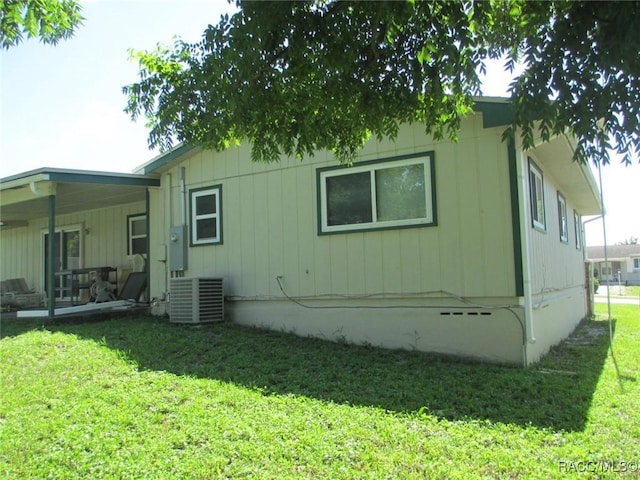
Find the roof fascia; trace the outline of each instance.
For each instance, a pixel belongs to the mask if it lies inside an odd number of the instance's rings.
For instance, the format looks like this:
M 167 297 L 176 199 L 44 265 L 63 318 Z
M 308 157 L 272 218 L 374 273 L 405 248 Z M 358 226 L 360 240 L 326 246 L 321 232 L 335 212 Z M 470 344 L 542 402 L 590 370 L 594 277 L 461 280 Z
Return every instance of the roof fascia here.
M 515 115 L 515 108 L 509 99 L 498 97 L 476 97 L 474 105 L 474 111 L 482 113 L 483 121 L 483 128 L 491 128 L 501 126 L 507 126 L 512 123 Z
M 165 153 L 160 155 L 141 167 L 138 171 L 143 175 L 147 175 L 155 172 L 161 168 L 171 163 L 172 161 L 196 148 L 196 147 L 189 145 L 182 144 Z
M 39 169 L 8 177 L 0 180 L 0 190 L 6 190 L 18 188 L 37 182 L 48 181 L 60 183 L 81 183 L 146 187 L 160 187 L 160 180 L 139 175 L 125 174 L 106 172 L 100 172 L 73 170 L 55 169 Z

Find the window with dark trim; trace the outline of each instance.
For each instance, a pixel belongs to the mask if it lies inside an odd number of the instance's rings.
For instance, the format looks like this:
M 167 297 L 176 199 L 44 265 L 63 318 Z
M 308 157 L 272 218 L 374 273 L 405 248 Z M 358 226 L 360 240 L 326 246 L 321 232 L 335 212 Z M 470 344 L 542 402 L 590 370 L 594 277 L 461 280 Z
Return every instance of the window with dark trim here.
M 147 254 L 147 218 L 146 214 L 127 215 L 127 255 L 133 255 L 138 254 L 146 256 Z
M 568 243 L 568 226 L 567 211 L 566 200 L 562 194 L 558 191 L 557 196 L 558 216 L 560 241 L 564 243 Z
M 581 216 L 574 209 L 574 223 L 576 239 L 576 244 L 575 242 L 576 249 L 580 250 L 582 247 L 582 223 Z
M 529 160 L 529 183 L 532 221 L 532 226 L 546 232 L 545 206 L 544 193 L 544 184 L 542 171 L 537 166 L 530 158 Z
M 434 166 L 433 151 L 424 153 L 360 163 L 350 167 L 331 167 L 317 170 L 319 208 L 319 234 L 435 225 L 436 221 L 435 209 Z
M 222 243 L 222 200 L 221 195 L 222 185 L 218 185 L 199 189 L 190 190 L 190 237 L 192 246 Z

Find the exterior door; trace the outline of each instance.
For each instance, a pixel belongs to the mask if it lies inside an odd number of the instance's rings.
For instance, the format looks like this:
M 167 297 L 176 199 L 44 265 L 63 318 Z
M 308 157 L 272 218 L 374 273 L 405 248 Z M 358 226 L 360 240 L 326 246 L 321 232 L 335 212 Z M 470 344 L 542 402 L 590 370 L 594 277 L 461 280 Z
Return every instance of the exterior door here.
M 49 251 L 49 233 L 44 233 L 44 271 L 45 275 L 44 280 L 45 292 L 48 287 L 47 282 L 50 256 L 53 256 L 54 266 L 54 272 L 76 268 L 80 268 L 80 227 L 60 230 L 55 232 L 54 237 L 54 248 L 52 252 Z M 66 299 L 70 298 L 75 289 L 77 290 L 77 285 L 71 285 L 71 276 L 55 276 L 54 284 L 56 291 L 56 298 L 61 299 Z

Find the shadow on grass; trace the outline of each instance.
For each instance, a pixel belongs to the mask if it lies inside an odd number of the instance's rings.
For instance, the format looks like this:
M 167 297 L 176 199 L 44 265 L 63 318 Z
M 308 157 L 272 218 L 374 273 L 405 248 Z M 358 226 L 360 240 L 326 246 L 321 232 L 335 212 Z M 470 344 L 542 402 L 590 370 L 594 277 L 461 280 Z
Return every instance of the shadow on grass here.
M 571 338 L 551 351 L 541 362 L 527 369 L 474 363 L 428 354 L 340 344 L 316 339 L 302 338 L 283 333 L 254 330 L 227 323 L 194 327 L 172 325 L 165 319 L 138 317 L 113 319 L 105 321 L 77 321 L 57 322 L 2 320 L 2 336 L 13 336 L 34 328 L 63 332 L 94 340 L 125 353 L 139 368 L 224 381 L 260 390 L 265 394 L 285 394 L 302 395 L 333 402 L 377 407 L 406 414 L 427 413 L 451 420 L 472 419 L 579 432 L 584 428 L 592 397 L 608 351 L 608 325 L 602 321 L 583 321 Z

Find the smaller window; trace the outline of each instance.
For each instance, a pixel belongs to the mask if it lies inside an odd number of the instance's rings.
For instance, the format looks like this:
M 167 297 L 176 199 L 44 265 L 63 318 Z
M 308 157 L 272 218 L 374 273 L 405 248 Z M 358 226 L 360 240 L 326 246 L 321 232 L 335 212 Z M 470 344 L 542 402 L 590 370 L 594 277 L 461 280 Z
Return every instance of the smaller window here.
M 542 172 L 530 158 L 529 161 L 529 183 L 531 207 L 532 223 L 533 227 L 537 228 L 543 231 L 547 230 L 546 229 L 544 194 L 544 185 Z
M 576 249 L 580 250 L 582 247 L 582 222 L 581 217 L 574 209 L 574 222 L 575 234 L 576 244 L 575 242 Z
M 634 258 L 633 261 L 634 269 L 640 269 L 640 258 Z
M 193 190 L 190 191 L 191 224 L 190 229 L 191 235 L 191 245 L 222 244 L 221 201 L 221 185 L 216 186 Z
M 128 246 L 127 251 L 129 255 L 133 255 L 138 254 L 146 256 L 147 254 L 147 216 L 144 214 L 138 214 L 136 215 L 131 215 L 127 217 L 128 221 L 127 229 L 128 233 Z
M 559 229 L 560 237 L 560 241 L 564 243 L 568 243 L 568 228 L 567 213 L 566 200 L 559 191 L 557 197 L 558 211 Z

